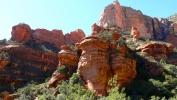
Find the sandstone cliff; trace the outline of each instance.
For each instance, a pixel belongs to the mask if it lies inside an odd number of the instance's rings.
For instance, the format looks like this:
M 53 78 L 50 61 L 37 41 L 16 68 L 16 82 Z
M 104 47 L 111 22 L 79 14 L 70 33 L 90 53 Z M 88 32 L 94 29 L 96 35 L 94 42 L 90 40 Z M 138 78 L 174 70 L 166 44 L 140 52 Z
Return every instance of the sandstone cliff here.
M 124 29 L 131 30 L 132 25 L 133 26 L 137 27 L 137 28 L 141 34 L 140 33 L 140 37 L 147 38 L 153 38 L 159 40 L 163 40 L 170 34 L 174 34 L 176 29 L 174 26 L 173 22 L 169 21 L 168 19 L 160 18 L 152 18 L 143 14 L 140 10 L 135 10 L 130 7 L 128 7 L 120 6 L 119 2 L 118 1 L 114 1 L 114 2 L 106 7 L 105 8 L 103 11 L 99 20 L 98 23 L 99 26 L 105 26 L 114 24 Z
M 37 43 L 47 42 L 53 44 L 58 48 L 60 48 L 61 45 L 70 44 L 74 44 L 84 37 L 85 37 L 85 36 L 84 32 L 80 29 L 77 30 L 70 33 L 70 34 L 68 33 L 64 35 L 62 31 L 63 30 L 54 30 L 50 31 L 45 29 L 37 29 L 35 30 L 31 29 L 29 25 L 25 24 L 20 24 L 12 27 L 12 31 L 11 33 L 12 35 L 11 40 L 19 42 L 25 42 L 32 41 L 32 40 L 36 42 Z
M 44 81 L 46 77 L 49 77 L 51 73 L 55 70 L 58 64 L 58 59 L 57 54 L 53 53 L 46 52 L 33 49 L 28 47 L 23 46 L 11 45 L 7 45 L 9 46 L 4 46 L 0 48 L 0 55 L 1 53 L 0 62 L 0 82 L 4 82 L 10 84 L 22 84 L 28 82 L 32 80 L 40 82 L 40 81 Z

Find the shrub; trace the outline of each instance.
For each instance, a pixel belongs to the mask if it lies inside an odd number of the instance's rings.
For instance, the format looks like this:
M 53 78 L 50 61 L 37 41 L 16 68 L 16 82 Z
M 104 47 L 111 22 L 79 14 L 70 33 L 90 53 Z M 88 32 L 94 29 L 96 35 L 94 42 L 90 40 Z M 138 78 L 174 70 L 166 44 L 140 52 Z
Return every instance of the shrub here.
M 79 50 L 78 49 L 76 46 L 72 45 L 68 45 L 70 49 L 70 50 L 75 51 Z
M 2 39 L 1 41 L 0 39 L 0 44 L 6 43 L 8 41 L 6 39 Z
M 41 47 L 43 51 L 48 52 L 52 52 L 50 49 L 46 48 L 45 44 L 44 46 L 43 44 Z
M 10 55 L 6 52 L 1 52 L 0 54 L 0 58 L 1 57 L 5 60 L 10 60 Z
M 57 72 L 60 73 L 67 73 L 68 71 L 68 67 L 65 65 L 63 65 L 57 69 Z
M 18 43 L 20 42 L 10 40 L 6 42 L 9 43 L 7 44 L 14 45 L 23 46 L 24 44 L 24 42 Z

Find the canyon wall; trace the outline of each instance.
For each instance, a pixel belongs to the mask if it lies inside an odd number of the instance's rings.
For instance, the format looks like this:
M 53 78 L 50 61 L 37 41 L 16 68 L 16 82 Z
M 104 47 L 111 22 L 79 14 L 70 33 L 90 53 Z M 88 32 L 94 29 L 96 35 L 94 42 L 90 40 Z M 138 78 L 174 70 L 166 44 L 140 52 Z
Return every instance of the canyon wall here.
M 147 38 L 151 38 L 159 40 L 163 40 L 170 34 L 174 34 L 176 29 L 176 28 L 173 22 L 168 20 L 169 19 L 161 18 L 153 18 L 149 16 L 143 14 L 140 10 L 136 10 L 130 7 L 128 7 L 120 6 L 120 3 L 118 1 L 114 1 L 113 3 L 105 7 L 105 8 L 101 14 L 101 15 L 99 19 L 98 24 L 99 26 L 103 26 L 105 27 L 110 25 L 114 25 L 114 24 L 122 28 L 127 30 L 131 30 L 132 25 L 133 26 L 137 27 L 137 28 L 141 34 L 140 33 L 140 37 Z

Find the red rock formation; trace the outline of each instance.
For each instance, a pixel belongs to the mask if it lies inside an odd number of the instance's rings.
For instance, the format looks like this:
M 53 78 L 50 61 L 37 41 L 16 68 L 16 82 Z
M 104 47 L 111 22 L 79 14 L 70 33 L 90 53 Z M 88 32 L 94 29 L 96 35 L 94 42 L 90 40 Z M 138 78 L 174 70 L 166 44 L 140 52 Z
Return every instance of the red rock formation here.
M 158 42 L 151 42 L 143 46 L 138 47 L 137 50 L 142 52 L 146 52 L 149 56 L 152 56 L 158 58 L 166 58 L 169 53 L 173 52 L 173 50 L 174 46 L 171 44 L 166 44 Z
M 1 93 L 2 95 L 3 100 L 13 100 L 20 97 L 20 95 L 18 94 L 8 94 L 10 93 L 6 91 Z
M 108 95 L 106 90 L 109 89 L 108 82 L 109 79 L 115 75 L 118 75 L 118 83 L 122 86 L 131 81 L 136 75 L 136 61 L 127 57 L 126 58 L 128 47 L 122 42 L 116 42 L 117 38 L 112 40 L 114 42 L 109 43 L 105 38 L 102 38 L 94 36 L 88 36 L 90 37 L 86 37 L 81 40 L 80 43 L 77 43 L 78 48 L 82 49 L 82 52 L 78 66 L 77 72 L 82 78 L 85 81 L 88 88 L 89 89 L 96 92 L 96 94 Z
M 47 86 L 47 88 L 56 87 L 57 87 L 58 84 L 63 80 L 67 80 L 67 76 L 66 73 L 60 73 L 57 71 L 55 71 L 52 75 L 52 77 L 48 83 Z
M 173 34 L 169 34 L 171 35 L 167 36 L 165 41 L 168 42 L 172 44 L 176 47 L 177 47 L 177 35 Z
M 77 68 L 77 63 L 78 65 L 79 59 L 77 54 L 77 50 L 75 51 L 71 50 L 69 46 L 65 45 L 63 45 L 62 47 L 61 45 L 61 50 L 58 54 L 59 61 L 58 68 L 62 66 L 63 65 L 67 65 L 67 70 L 70 72 Z M 48 83 L 47 87 L 49 88 L 52 87 L 56 87 L 61 81 L 62 80 L 66 80 L 67 78 L 67 73 L 61 73 L 57 71 L 55 71 L 52 76 L 52 77 Z
M 117 42 L 116 44 L 116 48 L 111 50 L 111 56 L 110 54 L 111 58 L 110 57 L 111 61 L 112 62 L 110 62 L 112 74 L 113 76 L 115 75 L 119 76 L 118 77 L 117 83 L 120 84 L 121 87 L 127 83 L 130 83 L 132 79 L 134 79 L 135 78 L 137 73 L 136 72 L 136 61 L 128 57 L 128 55 L 132 55 L 128 52 L 129 50 L 125 43 Z
M 121 31 L 117 29 L 113 29 L 111 30 L 112 34 L 112 39 L 110 39 L 115 41 L 119 39 L 120 37 L 118 33 Z
M 19 42 L 27 42 L 31 37 L 30 38 L 32 31 L 29 25 L 24 24 L 20 24 L 16 26 L 13 26 L 12 29 L 11 35 L 12 34 L 11 40 Z
M 37 50 L 23 46 L 5 46 L 1 48 L 0 49 L 0 53 L 5 52 L 7 53 L 6 56 L 9 56 L 9 59 L 0 59 L 0 82 L 3 82 L 11 84 L 21 84 L 28 81 L 33 80 L 39 81 L 44 80 L 47 76 L 46 75 L 53 72 L 56 68 L 58 64 L 58 59 L 57 54 L 53 53 L 50 53 Z M 45 75 L 46 77 L 44 77 Z
M 78 55 L 77 54 L 77 50 L 75 51 L 71 50 L 69 46 L 65 45 L 63 45 L 62 47 L 61 45 L 61 50 L 58 54 L 59 62 L 58 68 L 59 67 L 62 65 L 68 65 L 70 71 L 71 70 L 74 69 L 71 67 L 76 67 L 79 61 Z
M 137 29 L 137 28 L 133 26 L 131 30 L 131 34 L 133 37 L 133 41 L 135 41 L 139 39 L 140 38 L 140 34 Z
M 111 26 L 109 25 L 114 24 L 124 29 L 131 30 L 132 25 L 133 26 L 136 26 L 141 34 L 140 33 L 140 37 L 147 38 L 153 38 L 163 40 L 165 39 L 166 35 L 175 33 L 173 31 L 173 27 L 172 23 L 174 22 L 169 21 L 166 19 L 161 18 L 157 19 L 158 18 L 152 18 L 148 16 L 144 15 L 143 14 L 140 10 L 135 10 L 130 7 L 128 7 L 120 6 L 120 3 L 118 1 L 114 1 L 113 3 L 105 7 L 102 13 L 101 14 L 100 19 L 99 17 L 98 25 L 102 27 Z
M 108 80 L 108 77 L 110 73 L 109 58 L 108 52 L 107 51 L 109 47 L 108 43 L 107 43 L 106 39 L 101 38 L 94 36 L 91 36 L 83 38 L 79 44 L 77 44 L 78 48 L 83 49 L 82 54 L 79 61 L 78 66 L 77 72 L 83 79 L 85 81 L 88 88 L 89 89 L 96 92 L 96 94 L 98 94 L 107 95 L 106 88 Z
M 74 44 L 78 42 L 84 37 L 85 37 L 85 36 L 84 32 L 80 29 L 77 30 L 72 32 L 71 31 L 69 35 L 68 33 L 66 34 L 65 35 L 65 44 Z M 64 44 L 63 43 L 63 45 L 64 45 Z
M 61 45 L 68 44 L 74 44 L 84 37 L 85 37 L 85 36 L 84 32 L 80 29 L 77 30 L 72 32 L 69 34 L 65 34 L 64 36 L 62 30 L 55 30 L 49 31 L 45 29 L 40 29 L 32 30 L 29 26 L 29 25 L 24 24 L 20 24 L 15 26 L 12 28 L 12 35 L 11 40 L 19 42 L 26 42 L 30 40 L 34 40 L 38 43 L 44 42 L 48 42 L 53 44 L 58 48 L 60 48 Z
M 175 23 L 174 26 L 174 33 L 177 34 L 177 23 Z
M 104 28 L 99 26 L 95 23 L 92 25 L 92 35 L 97 35 L 100 31 L 104 31 L 105 29 Z

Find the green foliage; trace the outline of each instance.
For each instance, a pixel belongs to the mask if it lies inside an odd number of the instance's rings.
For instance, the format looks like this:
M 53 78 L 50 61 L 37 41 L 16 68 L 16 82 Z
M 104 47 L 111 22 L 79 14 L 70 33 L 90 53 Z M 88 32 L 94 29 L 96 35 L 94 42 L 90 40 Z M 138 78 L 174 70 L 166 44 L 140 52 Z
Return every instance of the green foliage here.
M 60 73 L 67 73 L 68 72 L 68 68 L 67 65 L 63 65 L 57 69 L 57 72 Z
M 0 39 L 0 44 L 5 43 L 8 41 L 6 39 L 2 39 L 1 41 Z
M 175 47 L 174 50 L 174 52 L 177 52 L 177 47 Z
M 78 84 L 71 85 L 71 83 L 70 85 L 67 81 L 63 81 L 65 82 L 62 82 L 62 84 L 57 86 L 57 88 L 60 93 L 60 94 L 57 95 L 57 98 L 58 100 L 62 98 L 64 100 L 94 100 L 95 96 L 96 95 L 89 90 L 84 89 L 84 87 Z
M 76 74 L 73 74 L 69 81 L 64 81 L 55 88 L 51 88 L 47 89 L 46 87 L 47 83 L 43 83 L 43 84 L 36 85 L 36 83 L 33 83 L 29 84 L 23 88 L 19 89 L 18 88 L 18 93 L 22 95 L 19 96 L 21 97 L 15 100 L 34 100 L 37 96 L 39 100 L 95 100 L 96 96 L 94 93 L 89 90 L 87 90 L 80 84 L 84 84 L 83 83 L 80 77 L 80 76 L 75 73 Z M 55 96 L 53 95 L 54 91 L 58 91 L 59 93 L 59 94 Z
M 52 52 L 50 49 L 46 48 L 45 44 L 44 46 L 43 44 L 41 47 L 43 51 L 48 52 Z
M 177 13 L 173 14 L 175 15 L 172 15 L 169 17 L 168 18 L 170 21 L 177 22 Z
M 37 42 L 33 40 L 29 40 L 29 41 L 25 43 L 25 46 L 27 46 L 31 48 L 44 51 L 49 52 L 51 52 L 58 53 L 59 49 L 55 46 L 55 44 L 47 42 L 35 43 Z
M 83 85 L 84 85 L 84 83 L 78 74 L 74 73 L 73 74 L 72 76 L 69 80 L 69 84 L 72 85 L 76 84 Z
M 176 66 L 172 64 L 167 64 L 163 58 L 162 60 L 161 58 L 160 63 L 165 70 L 166 72 L 167 73 L 173 76 L 173 77 L 177 77 L 177 66 Z
M 70 49 L 70 50 L 75 51 L 79 50 L 78 49 L 76 46 L 72 45 L 68 45 Z
M 0 58 L 1 57 L 5 60 L 10 60 L 10 55 L 6 52 L 1 52 L 0 54 Z
M 10 40 L 6 42 L 9 43 L 7 44 L 14 45 L 23 46 L 24 44 L 24 42 L 18 43 L 20 42 Z
M 110 79 L 108 83 L 112 88 L 108 90 L 109 94 L 107 97 L 107 100 L 130 100 L 130 98 L 128 97 L 126 97 L 126 93 L 124 91 L 125 89 L 124 88 L 120 89 L 119 90 L 119 86 L 117 82 L 118 78 L 118 76 L 116 75 L 111 79 Z
M 103 37 L 107 39 L 107 40 L 111 40 L 112 38 L 112 32 L 110 31 L 103 31 L 105 32 L 100 31 L 97 35 L 99 37 Z
M 125 35 L 131 35 L 131 31 L 123 29 L 122 28 L 120 34 Z

